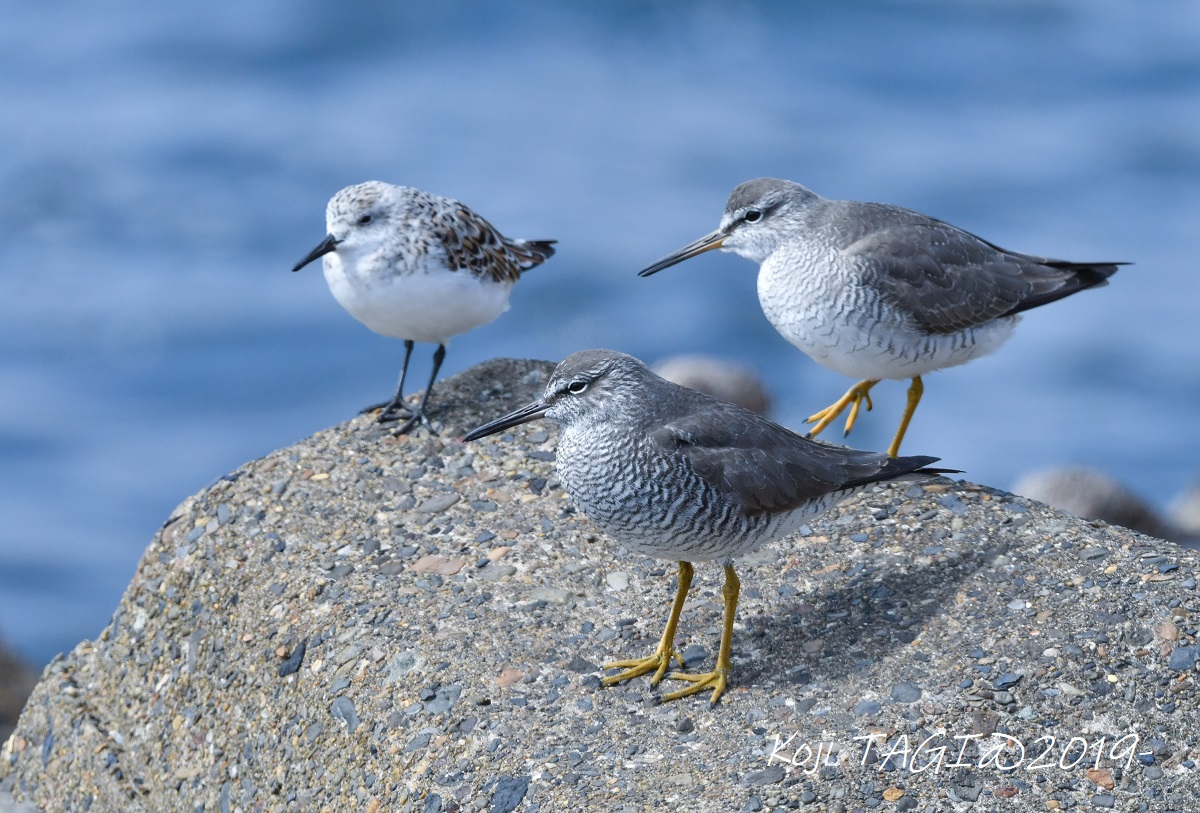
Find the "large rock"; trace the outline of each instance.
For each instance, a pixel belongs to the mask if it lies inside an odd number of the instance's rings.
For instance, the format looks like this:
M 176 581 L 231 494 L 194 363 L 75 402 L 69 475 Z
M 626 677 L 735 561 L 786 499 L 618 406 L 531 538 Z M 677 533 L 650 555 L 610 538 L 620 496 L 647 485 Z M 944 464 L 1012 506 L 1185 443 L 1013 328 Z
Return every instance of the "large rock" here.
M 1116 525 L 1120 525 L 1147 535 L 1169 540 L 1188 547 L 1200 547 L 1196 534 L 1162 516 L 1147 502 L 1125 485 L 1106 473 L 1085 467 L 1053 467 L 1026 474 L 1012 486 L 1013 492 L 1047 504 L 1086 519 L 1098 519 Z
M 21 709 L 34 686 L 36 676 L 26 663 L 0 643 L 0 742 L 4 741 L 10 734 L 16 722 Z
M 714 710 L 700 696 L 657 706 L 647 680 L 601 689 L 597 665 L 613 657 L 647 654 L 660 633 L 672 592 L 672 565 L 632 555 L 597 535 L 555 482 L 553 426 L 535 424 L 467 447 L 452 439 L 462 429 L 522 404 L 546 380 L 549 364 L 496 360 L 446 382 L 438 390 L 449 427 L 441 437 L 390 438 L 367 418 L 357 418 L 243 467 L 182 504 L 153 540 L 108 629 L 49 666 L 0 755 L 0 787 L 47 810 L 161 811 L 358 810 L 370 811 L 755 810 L 804 805 L 826 810 L 1059 809 L 1075 805 L 1126 810 L 1200 810 L 1197 775 L 1197 554 L 1126 530 L 1081 520 L 1004 492 L 947 480 L 879 488 L 844 504 L 797 536 L 744 562 L 731 689 Z M 690 668 L 711 664 L 720 626 L 719 570 L 702 565 L 678 637 Z M 979 753 L 983 742 L 1009 742 L 1000 761 Z

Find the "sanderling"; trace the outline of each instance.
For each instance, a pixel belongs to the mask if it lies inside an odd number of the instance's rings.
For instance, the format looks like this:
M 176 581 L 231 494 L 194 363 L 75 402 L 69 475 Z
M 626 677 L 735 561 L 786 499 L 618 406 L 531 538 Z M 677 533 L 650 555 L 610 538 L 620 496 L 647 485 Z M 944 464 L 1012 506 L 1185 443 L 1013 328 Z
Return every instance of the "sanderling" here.
M 297 271 L 319 257 L 323 257 L 324 276 L 334 297 L 351 315 L 378 334 L 404 340 L 406 353 L 394 399 L 369 409 L 382 407 L 379 422 L 395 420 L 401 409 L 410 415 L 396 434 L 408 433 L 419 421 L 429 425 L 425 411 L 450 338 L 491 321 L 509 309 L 510 289 L 524 271 L 541 264 L 554 253 L 553 240 L 527 241 L 506 238 L 487 221 L 459 201 L 407 187 L 372 181 L 343 188 L 330 199 L 326 210 L 327 237 L 291 270 Z M 415 411 L 403 401 L 403 388 L 414 342 L 437 343 L 429 383 Z

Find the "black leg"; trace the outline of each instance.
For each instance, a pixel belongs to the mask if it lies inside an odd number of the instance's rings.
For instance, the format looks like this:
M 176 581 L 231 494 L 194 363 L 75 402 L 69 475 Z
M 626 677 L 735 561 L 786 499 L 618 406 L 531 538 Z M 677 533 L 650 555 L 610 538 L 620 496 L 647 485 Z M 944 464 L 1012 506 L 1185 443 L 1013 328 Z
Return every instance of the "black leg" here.
M 439 344 L 433 356 L 433 367 L 427 387 L 416 410 L 408 420 L 396 431 L 397 435 L 406 434 L 419 423 L 423 424 L 429 429 L 431 433 L 436 434 L 426 415 L 426 407 L 429 401 L 441 365 L 444 360 L 446 350 L 444 344 Z
M 403 391 L 406 375 L 414 344 L 413 340 L 405 340 L 405 356 L 396 393 L 391 401 L 374 404 L 360 410 L 360 415 L 379 409 L 383 410 L 376 421 L 382 423 L 397 420 L 396 412 L 401 411 L 407 414 L 411 414 L 413 410 L 403 401 Z

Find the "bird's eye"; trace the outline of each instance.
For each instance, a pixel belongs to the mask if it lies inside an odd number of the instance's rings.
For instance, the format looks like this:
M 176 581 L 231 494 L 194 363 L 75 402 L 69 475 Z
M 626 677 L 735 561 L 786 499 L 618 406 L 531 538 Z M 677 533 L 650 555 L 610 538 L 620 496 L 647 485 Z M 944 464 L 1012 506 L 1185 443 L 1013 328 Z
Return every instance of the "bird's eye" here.
M 568 391 L 573 394 L 582 394 L 588 387 L 588 383 L 584 381 L 573 381 L 568 386 Z
M 759 210 L 752 209 L 746 212 L 744 216 L 745 222 L 752 223 L 757 222 L 762 219 L 763 213 Z
M 360 225 L 365 225 L 371 223 L 372 217 L 369 213 L 360 217 L 357 222 Z

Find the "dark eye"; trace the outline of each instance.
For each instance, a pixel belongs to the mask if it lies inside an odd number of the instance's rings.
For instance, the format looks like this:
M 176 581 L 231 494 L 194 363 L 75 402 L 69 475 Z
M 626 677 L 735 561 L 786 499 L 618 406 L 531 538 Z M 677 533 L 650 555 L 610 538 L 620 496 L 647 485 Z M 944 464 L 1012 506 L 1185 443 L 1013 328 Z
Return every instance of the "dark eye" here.
M 360 225 L 365 225 L 371 223 L 372 217 L 369 213 L 360 217 L 357 222 Z
M 745 213 L 744 218 L 745 222 L 752 223 L 757 222 L 762 219 L 763 213 L 759 210 L 750 210 Z
M 584 381 L 574 381 L 568 385 L 568 391 L 573 394 L 582 394 L 588 387 L 588 383 Z

